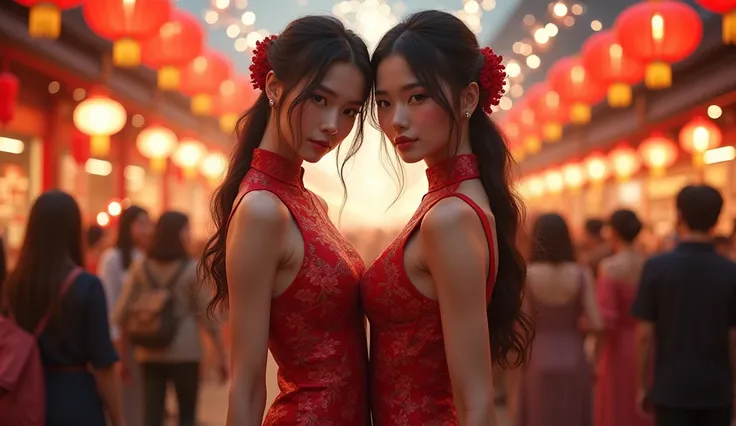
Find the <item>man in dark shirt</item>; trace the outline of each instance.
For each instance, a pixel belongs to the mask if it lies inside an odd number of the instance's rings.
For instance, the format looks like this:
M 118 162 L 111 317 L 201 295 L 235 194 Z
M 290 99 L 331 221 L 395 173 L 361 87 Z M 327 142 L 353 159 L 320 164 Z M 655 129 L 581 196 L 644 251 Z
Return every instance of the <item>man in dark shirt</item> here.
M 706 186 L 687 186 L 677 195 L 678 228 L 679 242 L 675 250 L 652 258 L 645 264 L 632 313 L 641 320 L 637 332 L 637 346 L 639 401 L 642 408 L 647 409 L 653 403 L 657 426 L 731 426 L 733 387 L 730 353 L 730 329 L 736 325 L 736 264 L 716 253 L 713 245 L 711 232 L 718 220 L 723 204 L 723 199 L 716 189 Z M 647 380 L 651 375 L 649 361 L 654 352 L 654 383 L 648 392 Z

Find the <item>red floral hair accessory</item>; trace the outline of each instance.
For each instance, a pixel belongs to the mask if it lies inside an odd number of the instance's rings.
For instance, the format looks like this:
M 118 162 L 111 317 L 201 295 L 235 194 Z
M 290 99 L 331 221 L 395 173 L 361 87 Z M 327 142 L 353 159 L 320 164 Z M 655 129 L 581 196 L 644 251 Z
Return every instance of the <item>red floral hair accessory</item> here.
M 481 89 L 487 92 L 487 97 L 481 106 L 484 112 L 488 114 L 492 113 L 491 106 L 498 106 L 501 98 L 505 94 L 504 85 L 507 75 L 505 71 L 505 67 L 502 63 L 502 56 L 496 55 L 490 47 L 481 48 L 481 53 L 484 57 L 484 63 L 480 71 L 479 82 Z
M 277 35 L 272 35 L 256 43 L 256 47 L 253 51 L 252 63 L 249 68 L 251 72 L 250 76 L 252 85 L 256 89 L 265 90 L 266 77 L 271 68 L 271 66 L 268 60 L 267 52 L 273 41 L 277 39 Z

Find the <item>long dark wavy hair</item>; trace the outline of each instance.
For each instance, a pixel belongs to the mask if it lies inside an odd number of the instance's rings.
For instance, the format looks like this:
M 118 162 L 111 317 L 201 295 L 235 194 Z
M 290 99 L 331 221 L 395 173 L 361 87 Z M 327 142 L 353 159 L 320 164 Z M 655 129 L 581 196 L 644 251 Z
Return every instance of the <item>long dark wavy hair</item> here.
M 38 197 L 31 209 L 22 246 L 16 267 L 8 277 L 3 289 L 3 299 L 21 327 L 32 333 L 40 319 L 48 311 L 52 304 L 58 302 L 61 283 L 74 266 L 84 266 L 82 220 L 79 206 L 71 195 L 55 190 L 44 193 Z
M 285 84 L 284 100 L 305 78 L 308 82 L 287 109 L 289 118 L 296 109 L 307 100 L 323 79 L 332 64 L 339 63 L 353 63 L 360 69 L 364 77 L 364 98 L 368 101 L 373 80 L 369 54 L 365 43 L 358 35 L 348 29 L 337 19 L 325 16 L 307 16 L 291 22 L 267 50 L 267 58 L 276 77 Z M 241 183 L 250 168 L 254 150 L 259 146 L 267 126 L 272 107 L 265 92 L 261 92 L 254 105 L 239 118 L 237 125 L 238 142 L 230 157 L 228 170 L 223 182 L 215 192 L 210 210 L 217 230 L 207 243 L 198 270 L 200 282 L 212 282 L 215 287 L 215 294 L 208 307 L 209 314 L 214 314 L 217 308 L 228 300 L 228 291 L 225 261 L 226 257 L 225 248 L 229 217 Z M 365 108 L 361 108 L 356 124 L 356 137 L 342 164 L 337 164 L 346 199 L 347 195 L 343 174 L 347 160 L 355 155 L 362 143 Z M 300 123 L 295 127 L 290 120 L 289 125 L 294 130 L 295 140 L 299 140 Z M 282 102 L 275 102 L 275 117 L 281 116 Z
M 539 216 L 535 221 L 532 228 L 533 244 L 530 262 L 548 262 L 556 264 L 576 261 L 575 250 L 567 223 L 563 217 L 555 213 L 547 213 Z
M 133 255 L 135 248 L 135 243 L 132 231 L 133 225 L 141 215 L 148 215 L 147 211 L 141 207 L 135 205 L 131 205 L 122 212 L 118 226 L 118 234 L 115 246 L 120 250 L 121 254 L 123 269 L 127 271 L 133 260 Z
M 535 329 L 530 318 L 522 310 L 526 265 L 517 247 L 517 235 L 524 216 L 524 206 L 512 189 L 513 160 L 499 130 L 481 106 L 489 94 L 482 90 L 479 104 L 469 119 L 469 136 L 472 152 L 478 157 L 481 181 L 495 216 L 498 242 L 498 270 L 497 281 L 487 310 L 491 351 L 494 362 L 503 367 L 517 367 L 527 361 Z M 372 66 L 375 74 L 382 60 L 393 54 L 399 54 L 404 57 L 418 80 L 428 91 L 428 95 L 444 109 L 452 120 L 451 135 L 457 135 L 457 140 L 448 144 L 448 148 L 457 150 L 460 136 L 459 97 L 462 90 L 473 82 L 479 82 L 479 75 L 484 59 L 474 34 L 461 20 L 446 12 L 430 10 L 412 14 L 389 31 L 380 41 L 372 57 Z M 450 89 L 452 99 L 448 99 L 442 88 L 445 83 Z M 377 126 L 377 118 L 374 114 L 373 121 Z

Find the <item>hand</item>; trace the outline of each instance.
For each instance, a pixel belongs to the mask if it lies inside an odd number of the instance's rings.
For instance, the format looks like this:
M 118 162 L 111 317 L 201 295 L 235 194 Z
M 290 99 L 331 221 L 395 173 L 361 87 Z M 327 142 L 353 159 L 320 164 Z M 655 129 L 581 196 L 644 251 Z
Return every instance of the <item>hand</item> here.
M 649 394 L 646 389 L 639 389 L 637 392 L 637 396 L 636 405 L 637 411 L 641 416 L 646 417 L 651 417 L 651 413 L 652 409 L 651 402 L 649 396 Z

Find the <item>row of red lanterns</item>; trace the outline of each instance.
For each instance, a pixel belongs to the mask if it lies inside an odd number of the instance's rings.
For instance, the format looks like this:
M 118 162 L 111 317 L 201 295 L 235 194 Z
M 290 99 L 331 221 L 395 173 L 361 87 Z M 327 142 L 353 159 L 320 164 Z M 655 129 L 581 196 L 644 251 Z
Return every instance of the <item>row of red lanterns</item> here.
M 663 174 L 667 168 L 673 165 L 678 157 L 679 151 L 676 143 L 664 135 L 655 133 L 641 143 L 637 149 L 623 143 L 616 146 L 607 154 L 597 151 L 591 153 L 580 162 L 570 162 L 559 168 L 528 177 L 523 180 L 523 185 L 531 196 L 540 195 L 541 188 L 546 188 L 554 192 L 559 192 L 565 187 L 575 190 L 589 182 L 594 184 L 603 182 L 613 175 L 623 182 L 639 172 L 642 167 L 647 167 L 653 175 L 658 176 Z M 698 168 L 704 166 L 703 155 L 708 151 L 721 145 L 723 132 L 711 120 L 701 117 L 696 117 L 684 126 L 679 133 L 679 143 L 682 150 L 692 155 L 693 164 Z
M 170 0 L 15 0 L 20 4 L 30 7 L 29 32 L 32 37 L 57 39 L 60 33 L 62 10 L 82 6 L 84 18 L 92 30 L 100 36 L 113 42 L 113 64 L 120 67 L 134 67 L 144 64 L 158 72 L 158 87 L 162 90 L 179 90 L 191 98 L 192 113 L 199 115 L 216 115 L 221 117 L 223 131 L 232 132 L 233 122 L 232 116 L 241 113 L 254 98 L 253 90 L 247 80 L 232 75 L 232 65 L 223 54 L 205 48 L 205 33 L 196 16 L 173 7 Z
M 543 141 L 555 142 L 561 138 L 563 126 L 568 123 L 585 124 L 590 120 L 590 107 L 607 97 L 609 106 L 618 108 L 630 106 L 632 99 L 631 86 L 643 80 L 649 89 L 663 89 L 671 86 L 671 69 L 669 64 L 680 61 L 690 55 L 699 45 L 703 32 L 701 19 L 696 11 L 680 1 L 664 0 L 641 2 L 630 7 L 620 14 L 615 23 L 613 30 L 600 32 L 590 37 L 583 45 L 581 55 L 562 59 L 550 68 L 546 82 L 534 85 L 508 115 L 502 124 L 510 140 L 512 150 L 521 158 L 526 153 L 533 154 L 540 150 Z M 703 7 L 727 15 L 724 19 L 724 41 L 734 43 L 734 38 L 730 35 L 732 16 L 736 10 L 736 0 L 698 0 Z
M 172 7 L 171 0 L 15 0 L 20 4 L 30 7 L 29 32 L 32 37 L 56 39 L 60 34 L 62 10 L 81 6 L 85 20 L 95 33 L 113 42 L 113 64 L 120 67 L 135 67 L 142 63 L 158 72 L 158 86 L 160 90 L 179 90 L 190 97 L 192 112 L 197 115 L 215 115 L 219 117 L 221 130 L 229 133 L 234 130 L 238 115 L 255 99 L 256 94 L 246 79 L 232 75 L 230 62 L 222 53 L 205 49 L 205 34 L 196 16 Z M 123 129 L 127 122 L 127 112 L 121 104 L 108 96 L 103 88 L 97 87 L 90 90 L 88 97 L 75 108 L 74 117 L 75 126 L 90 138 L 90 150 L 92 155 L 100 157 L 108 155 L 110 137 Z M 137 145 L 142 154 L 150 159 L 157 170 L 164 160 L 175 153 L 176 138 L 169 137 L 174 133 L 162 126 L 154 125 L 143 131 Z M 196 153 L 196 138 L 184 138 L 179 143 L 191 154 L 187 158 L 202 157 Z M 7 95 L 0 99 L 11 99 Z M 0 91 L 3 86 L 0 78 Z

